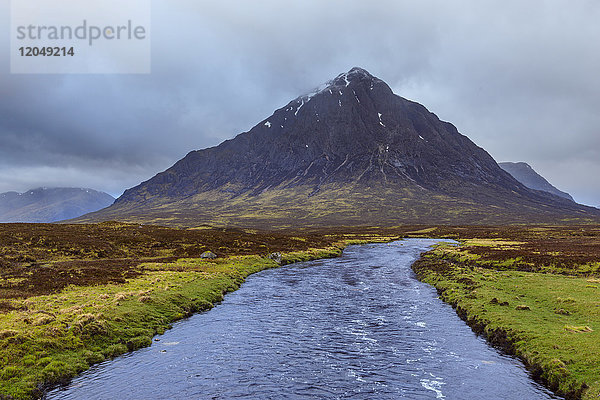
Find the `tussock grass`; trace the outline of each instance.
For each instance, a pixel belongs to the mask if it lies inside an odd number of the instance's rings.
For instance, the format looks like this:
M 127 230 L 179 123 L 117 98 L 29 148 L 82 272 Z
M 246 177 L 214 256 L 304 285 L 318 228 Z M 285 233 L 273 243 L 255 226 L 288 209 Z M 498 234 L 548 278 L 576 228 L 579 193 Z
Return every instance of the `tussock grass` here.
M 502 239 L 463 240 L 459 248 L 440 246 L 415 263 L 413 268 L 420 279 L 436 287 L 442 299 L 454 306 L 459 314 L 477 332 L 486 336 L 490 342 L 521 358 L 529 368 L 553 390 L 570 398 L 593 399 L 600 391 L 600 300 L 595 283 L 600 280 L 599 271 L 590 272 L 589 267 L 600 259 L 600 243 L 597 233 L 566 230 L 561 233 L 551 229 L 535 231 L 522 230 L 518 240 Z M 573 241 L 573 235 L 581 235 L 582 240 L 579 246 Z M 554 247 L 553 254 L 550 259 L 544 249 Z M 501 306 L 505 299 L 516 305 L 512 307 Z
M 180 262 L 182 266 L 190 266 L 189 270 L 173 271 L 170 264 L 165 270 L 152 270 L 125 283 L 88 287 L 70 286 L 56 294 L 30 297 L 26 300 L 12 300 L 23 306 L 23 310 L 0 314 L 0 355 L 3 367 L 0 371 L 0 394 L 17 399 L 25 399 L 41 394 L 36 389 L 40 383 L 53 384 L 64 382 L 92 364 L 150 344 L 154 335 L 165 331 L 173 321 L 183 318 L 194 312 L 208 309 L 223 299 L 224 294 L 237 288 L 250 273 L 277 266 L 273 261 L 257 256 L 238 256 L 210 263 L 200 260 L 186 259 Z M 157 280 L 169 285 L 157 285 Z
M 287 230 L 272 232 L 238 229 L 215 229 L 204 225 L 195 229 L 178 229 L 111 222 L 93 225 L 0 224 L 0 396 L 25 399 L 40 395 L 39 385 L 61 383 L 93 364 L 150 344 L 153 335 L 163 333 L 173 321 L 214 306 L 227 292 L 237 289 L 248 274 L 279 265 L 266 256 L 281 252 L 281 264 L 339 255 L 345 245 L 398 239 L 402 237 L 433 237 L 458 239 L 463 246 L 443 246 L 423 259 L 427 272 L 422 277 L 440 289 L 444 298 L 457 306 L 458 311 L 491 338 L 503 343 L 537 369 L 550 386 L 566 393 L 581 394 L 585 384 L 590 387 L 586 393 L 600 393 L 598 336 L 600 302 L 595 280 L 600 280 L 599 246 L 600 228 L 594 226 L 560 227 L 411 226 L 310 229 L 298 230 L 291 224 Z M 199 260 L 203 251 L 213 251 L 220 257 L 215 260 Z M 571 332 L 565 326 L 593 330 Z M 516 305 L 528 305 L 529 311 L 517 310 Z
M 203 251 L 205 247 L 187 243 L 162 245 L 161 255 L 179 254 L 184 257 L 172 257 L 162 260 L 139 260 L 133 263 L 123 259 L 124 267 L 119 271 L 131 271 L 127 265 L 133 265 L 135 272 L 116 280 L 81 280 L 76 276 L 71 280 L 70 276 L 85 274 L 86 260 L 77 261 L 74 265 L 80 268 L 77 273 L 61 274 L 61 264 L 53 270 L 53 257 L 43 266 L 63 280 L 59 285 L 42 285 L 44 290 L 21 291 L 22 296 L 9 295 L 0 311 L 0 399 L 28 399 L 42 395 L 41 388 L 65 382 L 91 365 L 151 344 L 153 335 L 164 333 L 172 322 L 212 307 L 221 301 L 226 293 L 236 290 L 250 274 L 282 264 L 339 256 L 346 245 L 371 241 L 388 241 L 396 237 L 371 233 L 348 235 L 320 235 L 294 236 L 275 234 L 250 236 L 227 233 L 215 250 L 222 256 L 211 261 L 187 256 Z M 49 279 L 53 275 L 45 272 L 35 277 L 35 268 L 19 280 L 5 281 L 5 285 L 30 285 L 41 279 Z M 131 225 L 110 224 L 110 229 L 116 229 L 118 241 L 126 239 Z M 20 274 L 23 270 L 23 264 L 11 264 L 3 272 L 7 274 Z M 273 250 L 283 250 L 280 264 L 266 256 Z M 194 235 L 215 233 L 204 229 L 194 231 Z M 90 277 L 96 277 L 101 273 L 94 268 Z M 159 229 L 160 235 L 172 234 Z M 113 271 L 120 270 L 116 263 Z M 143 246 L 138 241 L 134 246 Z
M 588 326 L 578 326 L 566 325 L 564 329 L 568 332 L 575 333 L 586 333 L 593 332 L 593 329 Z

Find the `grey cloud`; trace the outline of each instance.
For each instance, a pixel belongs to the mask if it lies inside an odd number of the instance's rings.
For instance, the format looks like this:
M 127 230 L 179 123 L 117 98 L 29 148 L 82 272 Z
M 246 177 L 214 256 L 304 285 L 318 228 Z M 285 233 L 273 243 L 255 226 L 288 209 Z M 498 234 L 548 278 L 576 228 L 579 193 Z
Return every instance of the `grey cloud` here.
M 152 43 L 153 62 L 151 75 L 8 75 L 8 63 L 4 59 L 0 76 L 0 190 L 25 190 L 34 185 L 89 186 L 116 194 L 164 169 L 191 150 L 215 145 L 249 128 L 288 101 L 354 66 L 361 66 L 388 82 L 399 95 L 421 102 L 440 117 L 451 122 L 500 161 L 527 161 L 559 188 L 570 192 L 578 201 L 600 205 L 600 185 L 595 178 L 600 172 L 600 117 L 596 111 L 600 102 L 600 53 L 596 52 L 600 37 L 600 4 L 593 0 L 561 1 L 407 1 L 309 0 L 284 2 L 269 0 L 258 2 L 237 1 L 157 0 L 153 2 Z M 7 21 L 7 6 L 1 5 L 0 21 Z M 0 42 L 0 50 L 8 55 L 6 40 Z

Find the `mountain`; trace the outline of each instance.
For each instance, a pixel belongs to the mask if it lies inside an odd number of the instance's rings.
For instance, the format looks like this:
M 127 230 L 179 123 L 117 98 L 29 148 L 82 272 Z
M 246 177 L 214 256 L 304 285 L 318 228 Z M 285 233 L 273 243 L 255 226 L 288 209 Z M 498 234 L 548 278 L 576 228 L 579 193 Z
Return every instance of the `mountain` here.
M 540 175 L 529 165 L 523 162 L 502 162 L 497 164 L 503 169 L 528 188 L 547 192 L 569 200 L 574 201 L 571 195 L 558 189 L 548 182 L 545 178 Z
M 313 226 L 366 225 L 374 226 L 407 223 L 505 223 L 535 221 L 540 222 L 560 221 L 565 218 L 598 218 L 598 211 L 546 193 L 528 189 L 499 167 L 490 155 L 462 134 L 451 124 L 440 120 L 423 106 L 394 94 L 386 83 L 360 68 L 353 68 L 309 94 L 296 98 L 248 131 L 215 147 L 191 152 L 167 170 L 127 191 L 109 208 L 77 220 L 81 222 L 116 220 L 174 225 L 195 226 L 203 224 L 272 228 Z
M 59 221 L 74 218 L 109 206 L 116 200 L 108 194 L 90 189 L 72 188 L 36 188 L 23 193 L 10 192 L 0 193 L 0 222 L 19 222 L 42 223 Z

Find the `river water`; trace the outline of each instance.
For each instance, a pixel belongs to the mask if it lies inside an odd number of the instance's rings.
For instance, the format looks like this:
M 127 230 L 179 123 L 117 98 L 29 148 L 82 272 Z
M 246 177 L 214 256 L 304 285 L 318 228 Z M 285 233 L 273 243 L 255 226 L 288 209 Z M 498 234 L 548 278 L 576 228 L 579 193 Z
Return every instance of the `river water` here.
M 226 296 L 224 302 L 211 310 L 178 323 L 151 346 L 98 365 L 74 379 L 70 385 L 54 390 L 47 395 L 48 399 L 251 399 L 557 399 L 548 391 L 532 380 L 520 362 L 489 346 L 458 318 L 453 309 L 438 299 L 435 289 L 417 280 L 409 266 L 437 240 L 410 239 L 399 242 L 348 247 L 340 258 L 294 264 L 252 275 L 239 290 Z

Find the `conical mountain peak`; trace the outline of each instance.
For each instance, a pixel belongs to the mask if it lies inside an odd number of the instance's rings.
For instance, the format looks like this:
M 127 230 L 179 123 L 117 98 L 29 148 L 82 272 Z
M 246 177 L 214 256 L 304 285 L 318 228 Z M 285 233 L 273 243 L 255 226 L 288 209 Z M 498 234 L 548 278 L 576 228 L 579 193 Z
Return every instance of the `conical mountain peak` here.
M 377 87 L 383 87 L 387 93 L 391 94 L 392 92 L 388 85 L 380 79 L 374 76 L 364 69 L 359 67 L 354 67 L 347 72 L 339 74 L 337 77 L 324 83 L 310 92 L 298 97 L 295 101 L 308 101 L 317 95 L 326 92 L 332 93 L 334 91 L 340 95 L 342 95 L 344 89 L 351 89 L 355 91 L 360 88 L 363 90 L 373 90 Z
M 241 221 L 257 225 L 270 225 L 276 215 L 282 215 L 279 224 L 302 220 L 306 224 L 324 224 L 324 218 L 337 224 L 365 224 L 390 224 L 409 221 L 433 221 L 449 223 L 464 210 L 475 221 L 487 220 L 489 215 L 517 215 L 515 210 L 524 209 L 554 218 L 553 206 L 569 214 L 578 212 L 573 203 L 531 191 L 498 166 L 491 156 L 459 132 L 452 124 L 441 121 L 423 106 L 394 94 L 388 85 L 364 69 L 356 67 L 339 75 L 312 93 L 296 98 L 248 131 L 215 147 L 191 152 L 170 168 L 136 187 L 126 191 L 104 215 L 114 219 L 114 213 L 126 213 L 141 220 L 155 216 L 174 219 L 182 207 L 189 211 L 192 219 L 201 215 L 204 222 L 227 221 L 236 224 Z
M 355 67 L 345 73 L 338 75 L 335 79 L 331 81 L 331 84 L 335 86 L 349 86 L 352 84 L 370 82 L 374 83 L 377 82 L 383 82 L 377 78 L 372 75 L 366 70 L 359 67 Z

